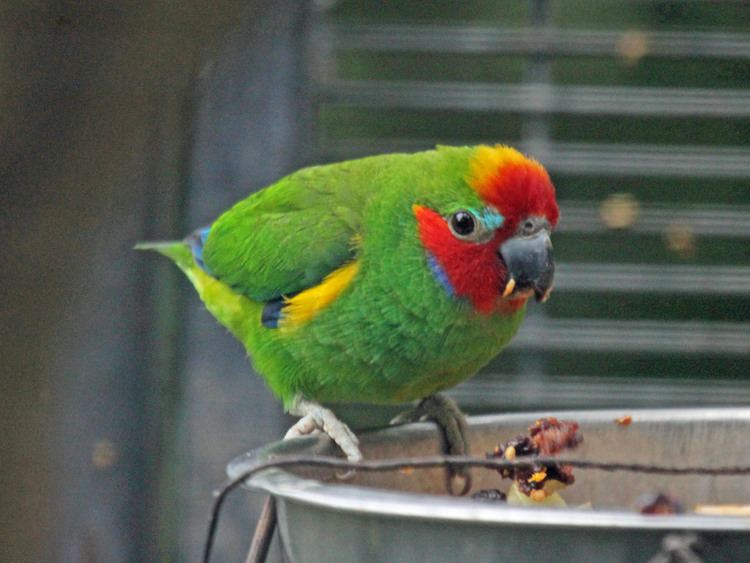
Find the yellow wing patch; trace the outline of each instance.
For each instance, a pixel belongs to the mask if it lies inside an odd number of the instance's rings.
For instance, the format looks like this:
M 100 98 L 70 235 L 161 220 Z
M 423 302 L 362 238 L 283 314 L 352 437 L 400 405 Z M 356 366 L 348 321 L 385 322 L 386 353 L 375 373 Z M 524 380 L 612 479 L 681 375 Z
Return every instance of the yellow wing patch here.
M 332 272 L 321 283 L 285 300 L 286 304 L 282 311 L 283 315 L 278 325 L 282 329 L 291 329 L 299 327 L 312 319 L 335 300 L 353 280 L 359 269 L 359 261 L 353 261 Z

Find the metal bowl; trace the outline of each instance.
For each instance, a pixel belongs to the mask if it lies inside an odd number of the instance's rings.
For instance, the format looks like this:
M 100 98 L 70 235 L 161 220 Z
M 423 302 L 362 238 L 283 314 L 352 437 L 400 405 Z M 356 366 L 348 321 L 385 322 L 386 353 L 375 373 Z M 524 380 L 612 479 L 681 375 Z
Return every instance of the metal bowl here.
M 343 482 L 330 470 L 306 468 L 295 472 L 271 469 L 250 479 L 247 486 L 273 495 L 277 501 L 280 534 L 285 555 L 293 562 L 531 561 L 535 562 L 588 561 L 670 561 L 667 550 L 683 550 L 696 561 L 750 561 L 750 518 L 690 514 L 696 504 L 750 504 L 750 476 L 673 476 L 575 469 L 576 483 L 561 493 L 571 508 L 524 508 L 446 496 L 442 469 L 379 473 L 360 473 Z M 537 418 L 548 416 L 579 422 L 584 442 L 574 453 L 577 458 L 601 461 L 686 466 L 719 466 L 750 465 L 750 408 L 611 411 L 574 411 L 483 416 L 469 418 L 473 453 L 479 455 L 524 432 Z M 434 424 L 420 423 L 360 435 L 362 452 L 368 460 L 440 453 L 440 437 Z M 318 436 L 275 443 L 235 459 L 228 467 L 229 477 L 236 477 L 256 461 L 283 454 L 338 454 L 326 437 Z M 639 495 L 664 492 L 680 500 L 688 513 L 677 515 L 647 516 L 634 510 Z M 494 471 L 474 469 L 473 490 L 509 487 Z M 619 425 L 614 420 L 626 414 L 633 416 L 630 426 Z M 573 508 L 589 502 L 593 508 Z

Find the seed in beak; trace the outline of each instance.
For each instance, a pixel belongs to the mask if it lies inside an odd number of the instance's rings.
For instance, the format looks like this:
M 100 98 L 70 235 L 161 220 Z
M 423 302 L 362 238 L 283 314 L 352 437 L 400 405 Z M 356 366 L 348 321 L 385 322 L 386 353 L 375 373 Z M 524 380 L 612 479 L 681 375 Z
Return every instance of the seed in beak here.
M 538 300 L 541 303 L 545 303 L 549 298 L 553 289 L 550 286 L 544 293 L 544 294 L 539 297 Z
M 507 283 L 503 292 L 502 297 L 505 298 L 509 297 L 511 295 L 515 288 L 516 283 L 514 278 L 511 277 Z

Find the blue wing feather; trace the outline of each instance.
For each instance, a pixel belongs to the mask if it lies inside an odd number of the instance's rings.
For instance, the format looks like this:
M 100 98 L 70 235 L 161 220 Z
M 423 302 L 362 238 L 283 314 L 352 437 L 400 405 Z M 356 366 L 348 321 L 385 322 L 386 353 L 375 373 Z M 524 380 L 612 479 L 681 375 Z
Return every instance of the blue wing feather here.
M 196 264 L 209 275 L 215 275 L 205 263 L 203 257 L 203 250 L 210 231 L 210 227 L 204 227 L 195 231 L 188 236 L 185 241 L 189 246 Z

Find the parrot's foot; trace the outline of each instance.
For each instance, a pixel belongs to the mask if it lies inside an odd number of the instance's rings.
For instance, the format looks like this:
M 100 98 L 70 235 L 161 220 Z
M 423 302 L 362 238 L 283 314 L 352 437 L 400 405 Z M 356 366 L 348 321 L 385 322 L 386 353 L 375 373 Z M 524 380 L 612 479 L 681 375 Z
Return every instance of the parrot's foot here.
M 290 414 L 303 417 L 293 425 L 285 435 L 285 439 L 308 435 L 321 431 L 328 435 L 340 448 L 349 460 L 354 462 L 362 460 L 363 456 L 359 448 L 359 440 L 346 424 L 339 420 L 332 411 L 313 401 L 298 398 L 289 410 Z
M 442 431 L 444 439 L 444 452 L 449 455 L 469 455 L 470 451 L 468 436 L 468 425 L 465 416 L 454 401 L 450 398 L 441 394 L 435 394 L 425 398 L 414 408 L 398 415 L 391 421 L 391 425 L 430 420 L 436 422 Z M 461 495 L 466 494 L 471 487 L 471 477 L 468 468 L 459 466 L 449 468 L 447 479 L 447 487 L 450 493 Z M 454 489 L 454 484 L 458 485 Z

